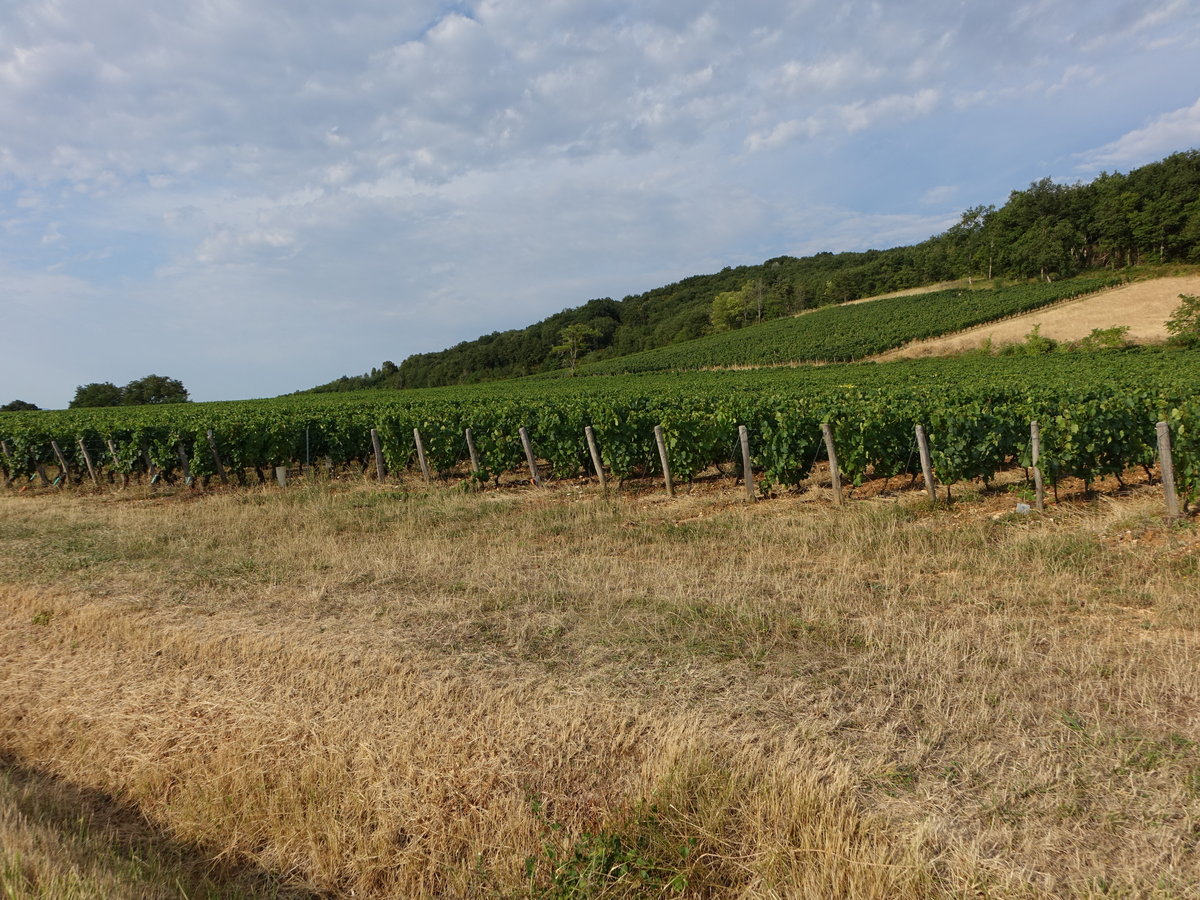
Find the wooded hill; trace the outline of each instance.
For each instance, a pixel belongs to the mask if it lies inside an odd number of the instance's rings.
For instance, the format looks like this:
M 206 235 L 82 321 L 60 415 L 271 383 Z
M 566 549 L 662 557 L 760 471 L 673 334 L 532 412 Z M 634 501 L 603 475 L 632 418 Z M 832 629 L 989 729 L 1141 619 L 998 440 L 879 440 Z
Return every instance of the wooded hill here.
M 575 325 L 577 360 L 592 362 L 622 356 L 793 314 L 811 308 L 963 277 L 1055 280 L 1095 269 L 1116 269 L 1133 265 L 1200 261 L 1200 150 L 1192 149 L 1126 173 L 1102 173 L 1089 183 L 1057 184 L 1047 178 L 1012 192 L 1003 207 L 977 206 L 966 210 L 953 228 L 916 245 L 864 252 L 822 253 L 802 258 L 780 256 L 752 266 L 728 267 L 715 274 L 695 276 L 618 301 L 603 297 L 562 311 L 526 328 L 492 333 L 442 351 L 412 355 L 398 366 L 389 361 L 361 376 L 342 378 L 312 390 L 324 392 L 376 387 L 409 388 L 474 383 L 561 369 L 571 350 L 564 347 L 564 331 Z

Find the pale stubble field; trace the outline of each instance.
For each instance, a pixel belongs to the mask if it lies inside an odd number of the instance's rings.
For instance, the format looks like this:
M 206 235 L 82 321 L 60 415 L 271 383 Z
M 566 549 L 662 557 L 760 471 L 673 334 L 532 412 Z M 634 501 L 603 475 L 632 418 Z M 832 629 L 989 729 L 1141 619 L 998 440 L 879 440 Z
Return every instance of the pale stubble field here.
M 973 493 L 950 509 L 930 510 L 913 491 L 852 502 L 838 510 L 813 493 L 746 505 L 732 487 L 609 499 L 581 485 L 471 493 L 355 483 L 188 494 L 129 492 L 0 496 L 0 885 L 13 896 L 673 897 L 1195 897 L 1200 889 L 1200 549 L 1194 524 L 1164 528 L 1155 489 L 1052 506 L 1045 517 L 1010 515 L 1012 495 Z

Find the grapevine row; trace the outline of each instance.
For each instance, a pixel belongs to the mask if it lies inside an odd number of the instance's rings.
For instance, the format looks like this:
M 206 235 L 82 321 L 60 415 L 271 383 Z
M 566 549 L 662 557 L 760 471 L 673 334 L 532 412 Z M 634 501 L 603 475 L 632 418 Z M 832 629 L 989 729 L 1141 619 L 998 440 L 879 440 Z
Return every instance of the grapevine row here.
M 525 466 L 518 429 L 526 427 L 539 454 L 559 477 L 575 475 L 588 466 L 584 427 L 593 426 L 605 465 L 615 477 L 624 478 L 659 471 L 653 429 L 661 424 L 668 438 L 674 474 L 683 479 L 737 457 L 737 426 L 748 426 L 756 469 L 767 484 L 794 485 L 806 478 L 821 453 L 820 423 L 836 428 L 841 471 L 853 482 L 914 472 L 913 425 L 926 426 L 938 480 L 947 484 L 975 478 L 989 479 L 1008 464 L 1030 464 L 1029 421 L 1042 423 L 1043 471 L 1051 480 L 1074 476 L 1089 481 L 1155 462 L 1155 421 L 1168 420 L 1173 433 L 1181 490 L 1188 499 L 1200 495 L 1200 401 L 1195 394 L 1200 357 L 1193 353 L 1131 353 L 1044 360 L 921 361 L 905 365 L 829 367 L 821 370 L 582 379 L 552 383 L 514 383 L 466 388 L 120 409 L 4 414 L 0 427 L 6 450 L 0 461 L 9 478 L 35 477 L 39 466 L 55 466 L 54 441 L 75 473 L 85 473 L 84 447 L 95 465 L 123 474 L 145 471 L 148 463 L 165 472 L 179 471 L 185 458 L 194 477 L 215 475 L 208 431 L 232 472 L 318 461 L 367 466 L 371 457 L 371 429 L 377 430 L 389 470 L 405 469 L 415 461 L 414 427 L 420 430 L 430 466 L 445 473 L 466 462 L 465 428 L 473 429 L 483 479 Z
M 985 290 L 946 290 L 932 293 L 891 297 L 865 303 L 826 307 L 801 315 L 587 365 L 583 370 L 589 375 L 713 368 L 736 365 L 765 365 L 804 361 L 855 360 L 878 354 L 913 340 L 943 335 L 1012 316 L 1123 283 L 1109 276 L 1094 276 L 1061 282 L 1017 285 Z

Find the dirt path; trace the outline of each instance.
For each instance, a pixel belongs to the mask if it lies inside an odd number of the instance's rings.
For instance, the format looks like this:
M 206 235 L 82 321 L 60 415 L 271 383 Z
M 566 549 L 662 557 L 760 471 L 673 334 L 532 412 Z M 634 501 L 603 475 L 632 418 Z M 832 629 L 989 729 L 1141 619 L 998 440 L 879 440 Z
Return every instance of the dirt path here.
M 947 355 L 978 347 L 989 339 L 996 345 L 1020 342 L 1038 324 L 1042 335 L 1057 340 L 1076 340 L 1087 336 L 1093 329 L 1124 325 L 1131 327 L 1127 337 L 1138 343 L 1158 341 L 1166 337 L 1165 321 L 1178 305 L 1180 294 L 1200 294 L 1200 275 L 1149 279 L 1000 321 L 983 325 L 950 335 L 914 342 L 876 357 L 880 361 L 902 358 Z

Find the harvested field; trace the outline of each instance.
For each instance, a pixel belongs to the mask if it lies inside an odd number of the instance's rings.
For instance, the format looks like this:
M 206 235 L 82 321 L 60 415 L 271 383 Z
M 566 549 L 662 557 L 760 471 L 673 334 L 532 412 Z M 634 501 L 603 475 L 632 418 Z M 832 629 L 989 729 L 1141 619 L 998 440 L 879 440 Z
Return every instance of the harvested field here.
M 1133 283 L 950 335 L 911 343 L 876 357 L 880 361 L 903 358 L 946 355 L 979 348 L 989 341 L 996 347 L 1022 341 L 1035 325 L 1040 326 L 1040 335 L 1060 341 L 1073 341 L 1086 337 L 1095 329 L 1106 329 L 1115 326 L 1129 326 L 1128 339 L 1136 343 L 1150 343 L 1165 340 L 1167 336 L 1165 323 L 1179 303 L 1179 294 L 1200 294 L 1200 274 L 1152 279 Z
M 1194 524 L 1165 528 L 1155 487 L 1051 506 L 1045 517 L 1014 516 L 1015 493 L 970 488 L 952 509 L 930 509 L 916 492 L 880 492 L 836 510 L 820 489 L 748 506 L 718 482 L 670 501 L 655 493 L 605 498 L 592 487 L 567 481 L 550 490 L 514 489 L 474 494 L 449 489 L 324 483 L 239 491 L 0 496 L 0 884 L 9 896 L 180 896 L 172 879 L 197 896 L 514 897 L 1188 897 L 1200 890 L 1200 602 L 1200 549 Z M 129 855 L 151 861 L 129 874 Z

